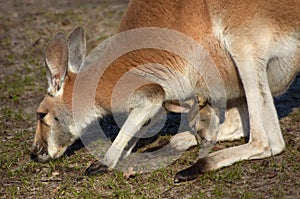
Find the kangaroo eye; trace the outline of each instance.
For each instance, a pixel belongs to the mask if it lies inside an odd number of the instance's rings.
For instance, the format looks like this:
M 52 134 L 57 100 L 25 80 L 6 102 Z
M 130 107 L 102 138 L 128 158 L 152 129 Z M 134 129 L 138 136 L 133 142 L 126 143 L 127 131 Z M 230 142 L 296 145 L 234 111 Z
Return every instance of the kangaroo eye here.
M 54 117 L 55 121 L 59 122 L 59 119 L 56 117 Z
M 44 118 L 47 114 L 48 113 L 38 112 L 37 113 L 37 119 L 39 120 L 43 120 Z

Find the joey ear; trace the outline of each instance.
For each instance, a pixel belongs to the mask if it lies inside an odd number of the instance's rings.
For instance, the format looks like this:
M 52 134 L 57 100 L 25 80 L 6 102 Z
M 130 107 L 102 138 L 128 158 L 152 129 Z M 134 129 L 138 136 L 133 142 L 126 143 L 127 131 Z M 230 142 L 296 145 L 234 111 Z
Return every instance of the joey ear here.
M 68 38 L 68 45 L 69 55 L 68 64 L 69 70 L 75 73 L 78 73 L 84 61 L 86 52 L 86 42 L 85 33 L 84 29 L 80 26 L 78 27 L 76 27 L 70 34 Z
M 67 41 L 64 33 L 63 32 L 59 32 L 51 39 L 46 48 L 45 56 L 45 60 L 48 71 L 47 72 L 47 77 L 49 85 L 48 93 L 49 92 L 53 94 L 57 93 L 62 86 L 65 77 L 67 72 L 68 60 L 68 50 Z

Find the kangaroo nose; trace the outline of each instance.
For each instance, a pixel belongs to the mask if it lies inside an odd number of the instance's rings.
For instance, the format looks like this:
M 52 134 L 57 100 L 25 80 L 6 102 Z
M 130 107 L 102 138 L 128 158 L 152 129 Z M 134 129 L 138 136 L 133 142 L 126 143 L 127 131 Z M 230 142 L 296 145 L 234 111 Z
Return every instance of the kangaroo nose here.
M 30 153 L 31 160 L 35 161 L 36 162 L 44 162 L 48 161 L 49 157 L 48 153 L 47 148 L 39 145 L 33 144 L 31 150 L 31 155 Z
M 49 157 L 48 153 L 41 153 L 43 154 L 33 152 L 30 154 L 31 160 L 32 160 L 39 163 L 44 163 L 50 160 L 50 155 Z
M 36 162 L 38 162 L 38 147 L 34 144 L 33 144 L 30 151 L 31 151 L 30 155 L 31 159 L 32 160 Z
M 38 162 L 38 155 L 37 154 L 32 152 L 30 155 L 31 159 L 32 160 L 36 162 Z

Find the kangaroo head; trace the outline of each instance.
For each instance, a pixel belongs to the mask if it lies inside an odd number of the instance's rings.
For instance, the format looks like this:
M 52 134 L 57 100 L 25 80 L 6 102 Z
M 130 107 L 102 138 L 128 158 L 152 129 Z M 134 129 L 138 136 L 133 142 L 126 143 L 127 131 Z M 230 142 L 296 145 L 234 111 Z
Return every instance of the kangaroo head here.
M 83 28 L 77 26 L 71 33 L 67 39 L 63 32 L 57 33 L 48 44 L 45 53 L 45 60 L 47 71 L 47 76 L 49 88 L 47 93 L 37 109 L 37 122 L 36 131 L 32 148 L 32 152 L 31 156 L 34 160 L 43 162 L 48 160 L 57 158 L 64 154 L 68 146 L 70 146 L 78 137 L 72 128 L 73 124 L 72 113 L 72 94 L 73 86 L 75 81 L 76 75 L 84 61 L 86 49 L 86 42 Z

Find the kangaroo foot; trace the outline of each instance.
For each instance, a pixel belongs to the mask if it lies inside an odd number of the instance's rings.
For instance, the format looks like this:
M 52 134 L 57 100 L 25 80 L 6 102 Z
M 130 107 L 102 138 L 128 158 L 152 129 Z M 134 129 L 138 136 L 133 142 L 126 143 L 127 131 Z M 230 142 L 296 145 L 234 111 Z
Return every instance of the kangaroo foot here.
M 174 178 L 174 183 L 179 183 L 181 182 L 193 180 L 199 177 L 203 172 L 205 170 L 206 162 L 205 158 L 200 158 L 202 159 L 197 160 L 197 162 L 193 165 L 188 168 L 181 171 L 176 174 Z

